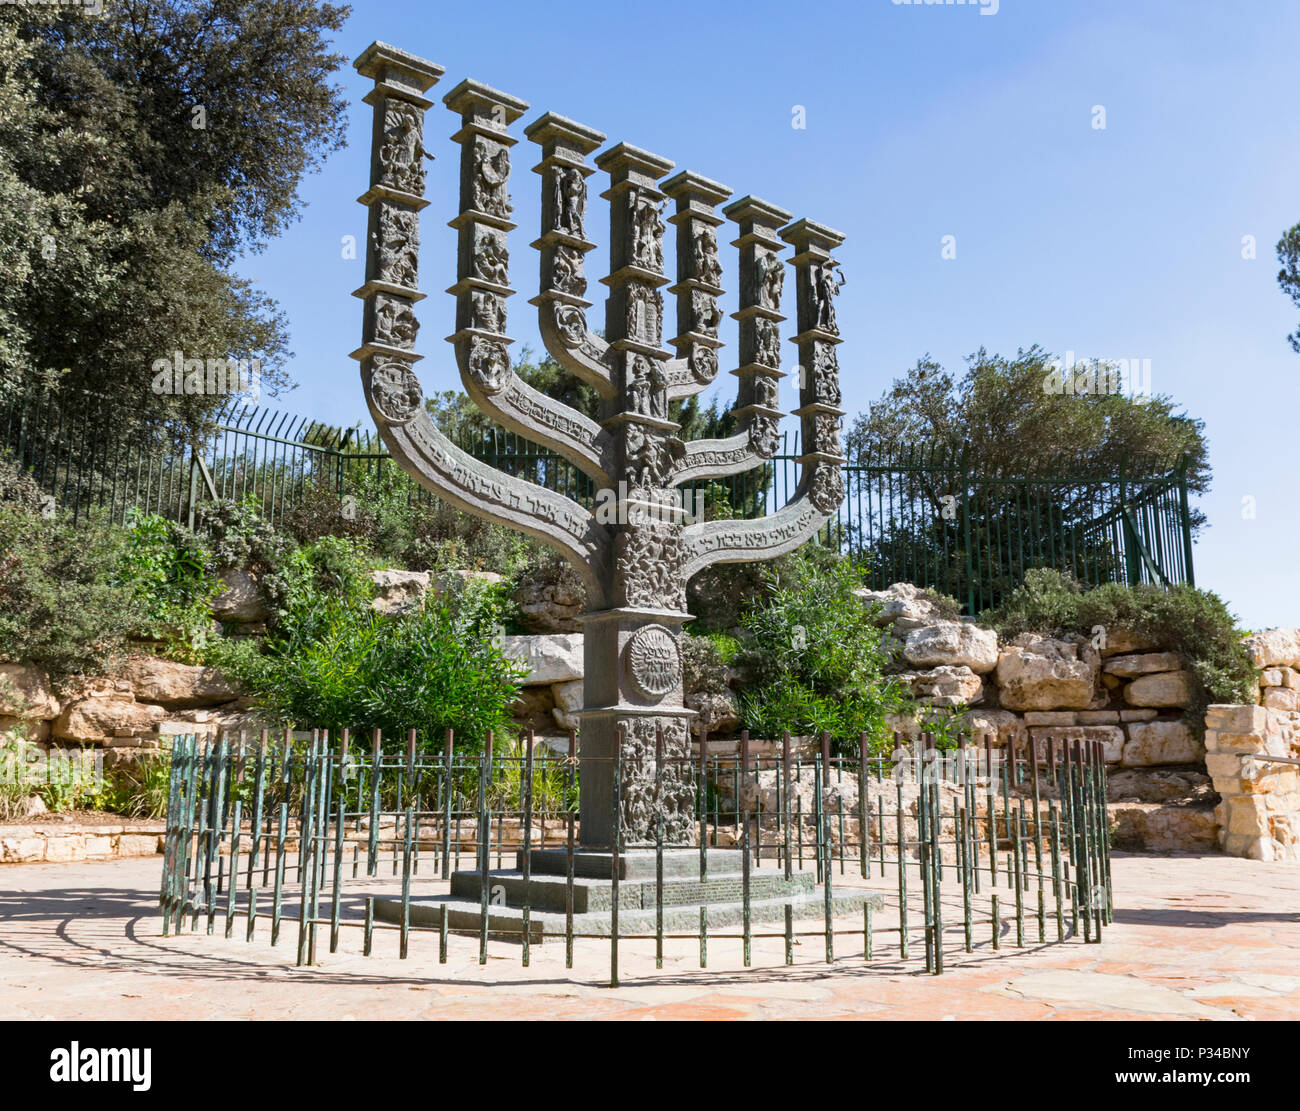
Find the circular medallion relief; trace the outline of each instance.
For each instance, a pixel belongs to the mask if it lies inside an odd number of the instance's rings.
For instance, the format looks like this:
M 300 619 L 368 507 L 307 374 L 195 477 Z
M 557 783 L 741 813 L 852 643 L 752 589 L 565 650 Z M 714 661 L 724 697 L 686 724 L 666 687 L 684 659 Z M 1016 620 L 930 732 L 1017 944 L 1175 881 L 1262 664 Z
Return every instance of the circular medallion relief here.
M 681 658 L 676 639 L 668 629 L 660 625 L 648 625 L 635 632 L 625 646 L 624 655 L 632 684 L 639 693 L 648 697 L 659 697 L 671 691 L 679 682 L 681 674 Z
M 419 411 L 423 403 L 422 391 L 417 377 L 408 364 L 394 360 L 385 360 L 377 363 L 371 375 L 370 386 L 371 399 L 382 417 L 393 424 L 401 425 L 409 422 Z

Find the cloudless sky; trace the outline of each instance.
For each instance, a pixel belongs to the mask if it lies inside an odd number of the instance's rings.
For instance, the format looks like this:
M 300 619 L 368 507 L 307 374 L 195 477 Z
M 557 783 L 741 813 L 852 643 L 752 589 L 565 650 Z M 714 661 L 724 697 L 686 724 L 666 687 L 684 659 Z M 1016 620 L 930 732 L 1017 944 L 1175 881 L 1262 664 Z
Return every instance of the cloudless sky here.
M 848 421 L 926 352 L 953 372 L 980 346 L 1007 355 L 1036 343 L 1057 354 L 1151 360 L 1151 385 L 1206 422 L 1215 484 L 1199 502 L 1209 521 L 1194 550 L 1197 585 L 1218 591 L 1247 628 L 1300 624 L 1300 387 L 1300 358 L 1285 342 L 1300 313 L 1277 287 L 1276 241 L 1300 216 L 1300 117 L 1295 90 L 1300 1 L 1278 0 L 1239 4 L 1196 0 L 1001 0 L 994 15 L 977 6 L 901 5 L 885 0 L 673 4 L 359 1 L 336 47 L 351 59 L 378 38 L 446 66 L 426 127 L 426 144 L 435 155 L 422 222 L 420 372 L 426 393 L 460 387 L 451 350 L 455 235 L 444 224 L 457 213 L 457 122 L 440 96 L 469 76 L 531 102 L 517 126 L 511 187 L 519 227 L 511 236 L 510 336 L 541 351 L 529 298 L 536 292 L 541 179 L 530 172 L 540 150 L 522 137 L 522 125 L 551 109 L 717 180 L 845 232 L 840 357 Z M 279 302 L 290 320 L 296 390 L 266 404 L 348 426 L 366 413 L 352 351 L 360 344 L 361 303 L 349 294 L 363 282 L 365 210 L 354 201 L 367 187 L 371 109 L 360 101 L 370 84 L 349 67 L 338 75 L 353 106 L 348 144 L 303 184 L 304 218 L 239 270 Z M 602 174 L 593 178 L 592 327 L 602 321 L 605 227 Z M 726 320 L 722 365 L 734 365 L 735 322 Z M 722 257 L 734 286 L 735 253 L 726 234 Z M 709 394 L 734 390 L 735 378 L 723 373 Z M 956 237 L 956 259 L 941 258 L 944 236 Z M 358 240 L 357 260 L 342 257 L 347 235 Z M 1245 236 L 1255 236 L 1257 258 L 1242 258 Z M 795 105 L 804 107 L 806 128 L 792 128 Z M 1105 130 L 1092 126 L 1097 105 L 1106 109 Z

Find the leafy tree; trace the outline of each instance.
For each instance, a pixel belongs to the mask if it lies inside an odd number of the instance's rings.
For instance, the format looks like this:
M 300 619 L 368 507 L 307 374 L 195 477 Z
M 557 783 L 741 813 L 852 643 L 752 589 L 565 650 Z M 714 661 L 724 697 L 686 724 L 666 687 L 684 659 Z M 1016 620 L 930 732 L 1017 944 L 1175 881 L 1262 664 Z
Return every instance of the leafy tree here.
M 853 523 L 852 543 L 870 550 L 884 578 L 912 578 L 962 598 L 973 584 L 992 605 L 1017 585 L 1027 568 L 1059 560 L 1092 583 L 1117 577 L 1118 555 L 1105 532 L 1087 527 L 1112 500 L 1118 476 L 1152 478 L 1185 466 L 1189 490 L 1201 493 L 1210 487 L 1210 472 L 1202 423 L 1179 410 L 1168 396 L 1133 397 L 1107 387 L 1103 366 L 1100 391 L 1082 392 L 1094 379 L 1071 381 L 1072 392 L 1054 389 L 1062 370 L 1047 352 L 1034 346 L 1007 359 L 981 349 L 969 357 L 967 371 L 959 380 L 927 356 L 856 419 L 847 437 L 848 456 L 861 470 L 851 474 L 850 496 L 874 510 L 872 520 Z M 964 480 L 972 482 L 972 497 L 944 503 Z M 885 479 L 890 483 L 888 497 L 868 496 Z M 1204 523 L 1199 510 L 1190 514 L 1194 531 Z
M 1288 294 L 1296 305 L 1300 308 L 1300 223 L 1285 232 L 1277 247 L 1278 256 L 1283 266 L 1278 275 L 1278 283 L 1283 292 Z M 1300 354 L 1300 326 L 1286 338 L 1293 349 Z
M 298 215 L 300 179 L 343 142 L 345 107 L 341 89 L 327 82 L 344 59 L 328 49 L 327 36 L 342 27 L 348 8 L 315 0 L 115 0 L 97 17 L 29 6 L 0 15 L 0 99 L 16 110 L 0 112 L 0 207 L 4 208 L 10 269 L 27 277 L 0 294 L 0 322 L 17 318 L 22 327 L 5 333 L 0 398 L 58 387 L 63 407 L 88 409 L 119 426 L 141 427 L 161 418 L 199 428 L 223 399 L 209 395 L 154 394 L 152 363 L 179 350 L 189 357 L 260 360 L 264 388 L 284 386 L 287 330 L 275 303 L 230 271 L 240 253 L 259 249 Z

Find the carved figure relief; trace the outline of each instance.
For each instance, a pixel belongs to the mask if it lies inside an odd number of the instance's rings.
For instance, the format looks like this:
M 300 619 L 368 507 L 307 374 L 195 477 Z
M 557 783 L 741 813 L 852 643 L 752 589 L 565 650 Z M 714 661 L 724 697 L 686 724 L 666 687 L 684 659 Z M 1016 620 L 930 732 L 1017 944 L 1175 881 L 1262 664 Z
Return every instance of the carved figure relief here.
M 372 403 L 382 417 L 391 424 L 400 425 L 406 424 L 416 416 L 423 404 L 423 397 L 419 382 L 409 364 L 395 359 L 380 358 L 375 361 L 370 377 L 369 390 Z
M 489 291 L 475 290 L 471 293 L 472 305 L 472 327 L 482 331 L 503 334 L 506 330 L 506 308 L 504 299 Z
M 841 400 L 841 393 L 837 355 L 834 346 L 817 343 L 815 347 L 812 380 L 813 395 L 815 400 L 838 406 Z
M 552 288 L 568 294 L 581 297 L 586 292 L 587 284 L 583 271 L 584 265 L 582 252 L 570 246 L 560 246 L 554 250 L 552 269 Z
M 409 302 L 381 294 L 376 297 L 373 333 L 373 341 L 390 346 L 409 349 L 414 348 L 419 327 L 413 308 Z
M 660 819 L 663 823 L 663 839 L 666 844 L 689 845 L 694 841 L 695 782 L 689 760 L 690 750 L 686 719 L 657 716 L 618 719 L 617 726 L 621 736 L 622 788 L 618 809 L 621 841 L 627 847 L 656 844 Z M 661 767 L 655 767 L 660 744 L 665 759 Z
M 642 355 L 635 355 L 631 365 L 631 376 L 627 389 L 629 408 L 634 414 L 663 419 L 667 418 L 667 376 L 659 363 Z
M 581 239 L 585 239 L 584 227 L 587 186 L 584 176 L 577 168 L 556 166 L 554 173 L 554 199 L 555 229 Z
M 476 338 L 472 343 L 469 359 L 469 370 L 476 383 L 487 392 L 495 392 L 503 388 L 511 372 L 510 361 L 505 345 L 496 341 Z
M 476 138 L 474 149 L 474 172 L 472 180 L 472 208 L 482 212 L 507 219 L 513 210 L 506 187 L 510 172 L 509 152 L 507 147 L 484 139 L 480 136 Z
M 624 477 L 629 489 L 650 490 L 664 487 L 676 455 L 684 454 L 684 448 L 679 439 L 667 437 L 664 433 L 640 424 L 630 423 L 625 426 L 624 455 Z
M 693 242 L 693 277 L 714 286 L 721 286 L 722 266 L 720 262 L 715 231 L 710 225 L 704 225 L 698 231 Z
M 774 409 L 778 407 L 779 382 L 776 378 L 765 375 L 758 375 L 753 379 L 754 391 L 754 402 L 759 405 Z
M 837 270 L 838 264 L 833 260 L 828 260 L 815 268 L 813 274 L 813 292 L 816 311 L 816 326 L 822 330 L 837 335 L 839 331 L 835 311 L 834 300 L 844 283 L 842 272 Z
M 809 492 L 811 501 L 820 512 L 827 514 L 833 513 L 843 498 L 843 481 L 840 467 L 820 463 L 815 468 Z
M 508 272 L 509 256 L 504 237 L 490 231 L 484 230 L 477 242 L 473 261 L 475 273 L 481 279 L 500 285 L 508 285 Z
M 661 292 L 646 285 L 633 282 L 626 287 L 627 305 L 626 337 L 657 348 L 660 342 L 663 301 Z
M 755 454 L 764 459 L 770 458 L 775 455 L 779 445 L 778 421 L 776 417 L 764 414 L 753 416 L 748 432 L 750 445 Z
M 581 345 L 586 341 L 587 329 L 585 314 L 581 309 L 571 305 L 557 304 L 555 308 L 555 320 L 556 326 L 566 344 L 576 347 Z
M 662 218 L 663 203 L 656 204 L 655 200 L 639 190 L 633 189 L 628 194 L 630 211 L 631 255 L 632 264 L 659 274 L 663 270 L 663 254 L 662 241 L 666 226 Z
M 841 446 L 839 436 L 839 416 L 834 413 L 817 412 L 813 416 L 814 433 L 813 440 L 813 449 L 818 452 L 835 455 L 839 455 Z
M 621 595 L 626 605 L 662 609 L 685 609 L 685 587 L 682 575 L 683 549 L 680 525 L 662 520 L 645 521 L 633 519 L 617 539 L 615 565 Z M 655 690 L 648 685 L 640 689 L 646 694 L 664 694 L 673 688 L 680 677 L 680 670 L 663 689 Z
M 779 370 L 780 364 L 780 339 L 777 324 L 772 320 L 760 317 L 754 320 L 756 347 L 754 361 Z
M 784 282 L 785 266 L 777 255 L 760 254 L 757 259 L 757 267 L 759 303 L 763 307 L 779 312 Z
M 695 344 L 692 349 L 689 361 L 690 369 L 697 382 L 712 382 L 718 373 L 718 360 L 716 352 L 713 348 L 703 344 Z
M 382 181 L 393 188 L 417 195 L 423 195 L 426 182 L 426 172 L 422 160 L 433 157 L 427 153 L 422 142 L 422 114 L 411 104 L 400 101 L 388 101 L 385 108 L 384 135 L 377 156 L 382 170 Z
M 716 338 L 723 316 L 715 296 L 702 290 L 694 289 L 691 293 L 692 315 L 693 315 L 692 330 Z
M 376 254 L 377 280 L 412 289 L 417 288 L 419 235 L 417 214 L 411 210 L 382 204 L 373 241 Z

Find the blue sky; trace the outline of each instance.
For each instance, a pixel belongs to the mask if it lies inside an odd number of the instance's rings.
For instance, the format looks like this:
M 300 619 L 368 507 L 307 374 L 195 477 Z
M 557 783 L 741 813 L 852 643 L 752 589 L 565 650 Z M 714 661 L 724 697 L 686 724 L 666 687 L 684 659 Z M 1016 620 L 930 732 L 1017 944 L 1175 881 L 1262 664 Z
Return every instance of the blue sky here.
M 841 363 L 850 418 L 926 352 L 951 370 L 980 345 L 1004 354 L 1035 343 L 1061 354 L 1151 360 L 1151 385 L 1206 421 L 1215 486 L 1199 503 L 1210 521 L 1195 547 L 1197 584 L 1220 592 L 1247 628 L 1300 624 L 1300 525 L 1296 489 L 1300 359 L 1284 342 L 1300 313 L 1276 287 L 1275 241 L 1300 218 L 1300 121 L 1294 90 L 1300 7 L 1294 0 L 1234 4 L 1192 0 L 1000 0 L 994 15 L 973 6 L 901 5 L 891 1 L 696 3 L 660 9 L 592 2 L 460 4 L 358 1 L 337 46 L 352 59 L 373 39 L 388 41 L 446 66 L 437 96 L 468 75 L 531 102 L 522 124 L 551 109 L 713 178 L 845 231 Z M 238 269 L 280 302 L 290 321 L 297 389 L 268 404 L 335 423 L 352 424 L 364 411 L 352 350 L 360 343 L 362 261 L 342 258 L 344 235 L 364 243 L 370 109 L 360 99 L 369 84 L 349 69 L 340 75 L 353 105 L 349 144 L 303 185 L 303 220 Z M 456 118 L 439 103 L 429 112 L 426 142 L 436 156 L 422 228 L 420 371 L 427 393 L 459 386 L 446 337 L 453 329 L 454 234 L 444 224 L 456 213 Z M 540 179 L 529 172 L 536 150 L 517 125 L 515 172 L 510 335 L 539 349 L 529 297 L 535 291 Z M 956 237 L 956 258 L 940 257 L 944 236 Z M 603 274 L 600 249 L 589 258 L 591 279 Z M 1257 258 L 1243 259 L 1244 236 L 1255 236 Z M 796 105 L 805 108 L 806 128 L 790 126 Z M 1097 105 L 1106 109 L 1105 130 L 1092 126 Z M 734 353 L 734 322 L 721 333 Z

